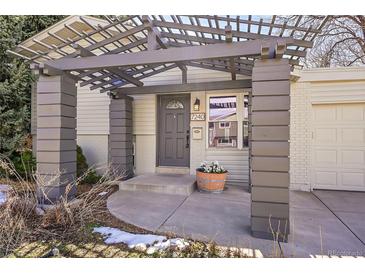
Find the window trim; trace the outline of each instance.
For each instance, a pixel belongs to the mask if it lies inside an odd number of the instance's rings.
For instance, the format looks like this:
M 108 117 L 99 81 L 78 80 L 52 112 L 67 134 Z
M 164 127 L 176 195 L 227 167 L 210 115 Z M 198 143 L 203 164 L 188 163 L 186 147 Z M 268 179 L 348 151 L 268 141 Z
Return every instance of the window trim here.
M 231 90 L 232 91 L 221 90 L 223 91 L 206 91 L 206 118 L 207 116 L 206 123 L 206 150 L 220 150 L 224 149 L 231 150 L 246 150 L 249 148 L 243 144 L 243 122 L 249 120 L 244 118 L 244 96 L 248 95 L 248 92 L 244 90 L 235 91 Z M 233 121 L 237 122 L 237 146 L 235 147 L 228 146 L 218 147 L 209 147 L 209 122 L 221 122 L 219 121 L 210 120 L 210 97 L 228 97 L 230 96 L 236 96 L 236 120 L 227 119 L 222 121 L 232 122 Z

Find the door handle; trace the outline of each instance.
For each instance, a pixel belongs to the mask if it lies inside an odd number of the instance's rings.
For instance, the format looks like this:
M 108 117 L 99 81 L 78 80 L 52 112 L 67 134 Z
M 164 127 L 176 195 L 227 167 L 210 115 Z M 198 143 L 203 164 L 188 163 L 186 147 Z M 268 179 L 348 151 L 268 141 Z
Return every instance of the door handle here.
M 186 141 L 186 148 L 189 148 L 190 146 L 189 141 L 190 143 L 190 139 L 189 130 L 187 130 Z

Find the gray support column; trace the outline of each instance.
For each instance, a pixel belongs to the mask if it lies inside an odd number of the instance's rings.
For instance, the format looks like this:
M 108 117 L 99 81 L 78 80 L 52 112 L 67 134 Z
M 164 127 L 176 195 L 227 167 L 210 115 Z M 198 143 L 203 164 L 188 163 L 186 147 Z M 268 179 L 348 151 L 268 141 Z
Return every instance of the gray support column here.
M 120 99 L 113 95 L 110 102 L 110 125 L 109 148 L 109 166 L 115 174 L 115 176 L 122 177 L 123 179 L 127 179 L 133 176 L 133 142 L 132 119 L 132 102 L 133 98 L 126 96 Z
M 251 150 L 252 132 L 252 87 L 249 91 L 248 98 L 248 142 L 249 160 L 248 165 L 249 171 L 251 170 Z M 249 186 L 248 184 L 248 191 L 251 192 L 252 188 L 251 177 L 251 173 L 250 171 L 248 177 Z
M 288 60 L 282 59 L 256 60 L 253 70 L 252 83 L 252 114 L 251 118 L 252 124 L 251 147 L 251 164 L 250 168 L 252 188 L 251 201 L 251 228 L 253 236 L 272 239 L 277 236 L 273 233 L 279 232 L 278 240 L 286 242 L 289 231 L 289 132 L 290 116 L 289 112 L 290 106 L 290 83 L 289 79 L 290 75 L 290 69 Z
M 69 198 L 74 198 L 76 187 L 71 184 L 76 176 L 76 96 L 77 90 L 75 81 L 65 75 L 55 76 L 48 76 L 40 75 L 37 84 L 37 151 L 36 155 L 37 165 L 37 173 L 41 182 L 38 190 L 38 194 L 41 204 L 48 204 L 56 202 L 67 193 Z

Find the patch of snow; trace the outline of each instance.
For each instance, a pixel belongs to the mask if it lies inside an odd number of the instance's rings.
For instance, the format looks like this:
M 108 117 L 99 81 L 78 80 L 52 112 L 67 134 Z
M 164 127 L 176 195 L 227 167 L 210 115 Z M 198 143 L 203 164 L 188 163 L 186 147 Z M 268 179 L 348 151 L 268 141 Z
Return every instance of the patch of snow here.
M 4 192 L 0 192 L 0 205 L 4 204 L 6 201 L 6 194 Z
M 134 234 L 123 231 L 119 229 L 107 227 L 97 227 L 99 228 L 94 228 L 93 232 L 96 232 L 101 234 L 105 237 L 104 242 L 107 244 L 124 243 L 128 245 L 128 247 L 133 248 L 138 244 L 142 243 L 147 245 L 151 245 L 157 242 L 157 243 L 166 240 L 166 237 L 162 236 L 155 235 L 149 234 Z
M 147 247 L 146 244 L 142 243 L 138 243 L 140 244 L 135 245 L 135 249 L 139 251 L 143 251 L 142 252 L 146 251 Z
M 10 190 L 10 189 L 9 185 L 1 184 L 0 185 L 0 192 L 6 192 Z
M 158 250 L 158 248 L 153 246 L 149 247 L 148 247 L 146 251 L 146 253 L 150 255 L 156 253 Z
M 176 247 L 182 249 L 189 245 L 189 242 L 181 238 L 168 239 L 164 236 L 149 234 L 134 234 L 126 232 L 116 228 L 104 227 L 98 227 L 93 229 L 93 233 L 99 233 L 104 236 L 104 242 L 107 244 L 111 244 L 122 243 L 127 244 L 129 248 L 135 248 L 142 251 L 146 251 L 148 255 L 160 250 L 164 250 L 170 247 Z
M 97 195 L 101 196 L 103 196 L 109 193 L 105 191 L 103 192 L 101 192 Z

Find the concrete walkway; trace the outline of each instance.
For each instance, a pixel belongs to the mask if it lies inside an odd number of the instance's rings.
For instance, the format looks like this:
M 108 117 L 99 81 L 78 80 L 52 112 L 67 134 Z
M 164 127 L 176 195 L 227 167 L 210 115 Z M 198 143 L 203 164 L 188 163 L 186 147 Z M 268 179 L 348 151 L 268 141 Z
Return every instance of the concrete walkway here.
M 365 234 L 365 218 L 364 205 L 365 193 L 333 192 L 335 191 L 310 193 L 304 192 L 291 192 L 291 232 L 288 243 L 281 243 L 279 248 L 273 241 L 254 238 L 250 235 L 250 194 L 242 188 L 231 186 L 222 194 L 211 194 L 201 193 L 196 191 L 189 195 L 182 195 L 155 193 L 142 191 L 119 191 L 110 196 L 108 203 L 108 208 L 112 214 L 124 221 L 157 233 L 173 232 L 180 236 L 206 241 L 214 241 L 222 245 L 243 247 L 258 250 L 265 256 L 278 256 L 282 251 L 285 257 L 316 257 L 321 255 L 342 256 L 365 256 L 365 246 L 362 242 Z M 352 203 L 361 203 L 353 206 L 343 200 L 345 196 Z

